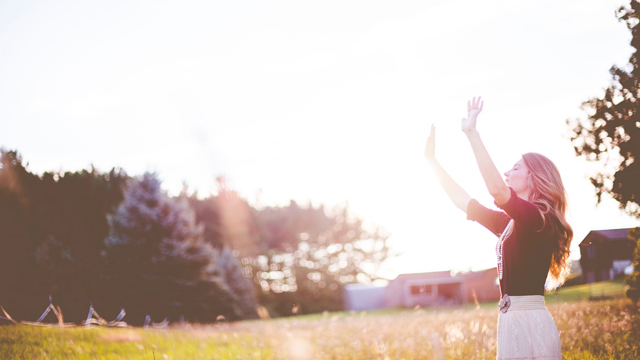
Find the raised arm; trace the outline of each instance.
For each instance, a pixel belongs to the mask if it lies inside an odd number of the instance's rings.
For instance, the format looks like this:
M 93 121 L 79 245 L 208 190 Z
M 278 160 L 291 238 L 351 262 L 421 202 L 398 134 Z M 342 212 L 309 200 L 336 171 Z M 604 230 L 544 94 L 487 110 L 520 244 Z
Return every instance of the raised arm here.
M 471 146 L 481 173 L 485 182 L 487 189 L 497 204 L 501 205 L 507 203 L 512 193 L 495 166 L 489 154 L 484 145 L 476 128 L 477 115 L 482 111 L 483 103 L 479 97 L 476 101 L 475 97 L 468 104 L 468 117 L 462 119 L 462 131 L 466 134 Z
M 439 163 L 435 157 L 435 126 L 432 124 L 425 151 L 425 156 L 429 164 L 435 173 L 440 184 L 455 205 L 457 207 L 466 213 L 467 211 L 467 206 L 471 199 L 467 192 L 455 182 Z

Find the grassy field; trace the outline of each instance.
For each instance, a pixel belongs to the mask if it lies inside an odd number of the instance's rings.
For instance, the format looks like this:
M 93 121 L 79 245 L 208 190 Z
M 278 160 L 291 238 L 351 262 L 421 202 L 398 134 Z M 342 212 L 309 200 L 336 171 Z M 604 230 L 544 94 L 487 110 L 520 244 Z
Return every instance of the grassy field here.
M 620 297 L 624 297 L 625 286 L 623 280 L 616 280 L 610 281 L 576 286 L 566 288 L 562 288 L 558 291 L 547 294 L 545 297 L 546 303 L 559 302 L 569 302 L 581 300 L 602 300 Z
M 496 348 L 497 307 L 492 302 L 478 307 L 474 305 L 457 308 L 446 308 L 348 313 L 331 313 L 258 321 L 177 327 L 160 330 L 97 328 L 51 328 L 16 325 L 0 327 L 0 359 L 301 359 L 494 359 Z M 594 294 L 594 285 L 589 293 L 589 288 L 568 288 L 547 296 L 547 307 L 554 318 L 560 332 L 564 359 L 640 359 L 640 315 L 638 307 L 623 297 L 594 301 L 584 300 L 584 294 Z M 597 285 L 608 288 L 623 285 L 610 283 Z

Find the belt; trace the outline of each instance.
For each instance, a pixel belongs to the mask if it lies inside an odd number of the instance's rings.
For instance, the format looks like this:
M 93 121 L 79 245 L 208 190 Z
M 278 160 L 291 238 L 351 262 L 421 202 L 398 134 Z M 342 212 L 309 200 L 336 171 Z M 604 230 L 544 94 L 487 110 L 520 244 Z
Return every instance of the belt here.
M 509 309 L 513 311 L 526 310 L 541 310 L 546 309 L 545 305 L 544 296 L 540 295 L 514 296 L 510 297 L 506 294 L 504 294 L 498 305 L 501 312 L 506 313 Z

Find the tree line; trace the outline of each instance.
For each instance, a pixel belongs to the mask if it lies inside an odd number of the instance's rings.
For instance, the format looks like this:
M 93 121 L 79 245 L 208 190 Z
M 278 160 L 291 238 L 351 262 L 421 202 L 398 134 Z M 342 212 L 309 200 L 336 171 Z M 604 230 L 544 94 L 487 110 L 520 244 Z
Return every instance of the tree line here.
M 346 206 L 330 210 L 322 206 L 301 206 L 292 200 L 288 206 L 258 208 L 251 205 L 219 177 L 217 193 L 203 196 L 186 188 L 177 196 L 170 196 L 161 187 L 161 181 L 154 172 L 132 177 L 119 167 L 103 173 L 94 168 L 75 172 L 46 172 L 40 175 L 30 172 L 17 151 L 1 150 L 0 162 L 0 304 L 16 319 L 35 320 L 47 306 L 50 294 L 54 303 L 62 309 L 65 320 L 78 322 L 86 318 L 90 303 L 106 318 L 114 318 L 124 306 L 129 324 L 141 325 L 148 314 L 154 319 L 184 320 L 203 323 L 258 318 L 257 308 L 262 305 L 271 316 L 342 310 L 344 284 L 376 280 L 380 264 L 391 255 L 387 244 L 388 234 L 381 228 L 368 229 Z

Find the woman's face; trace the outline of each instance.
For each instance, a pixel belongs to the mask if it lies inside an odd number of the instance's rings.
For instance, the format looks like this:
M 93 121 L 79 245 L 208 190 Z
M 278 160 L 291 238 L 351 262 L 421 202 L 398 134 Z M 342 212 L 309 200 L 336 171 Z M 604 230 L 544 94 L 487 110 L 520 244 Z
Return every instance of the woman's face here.
M 519 197 L 527 199 L 529 191 L 527 179 L 529 174 L 529 170 L 522 159 L 519 159 L 514 165 L 511 169 L 504 173 L 505 179 L 506 184 L 514 190 Z

